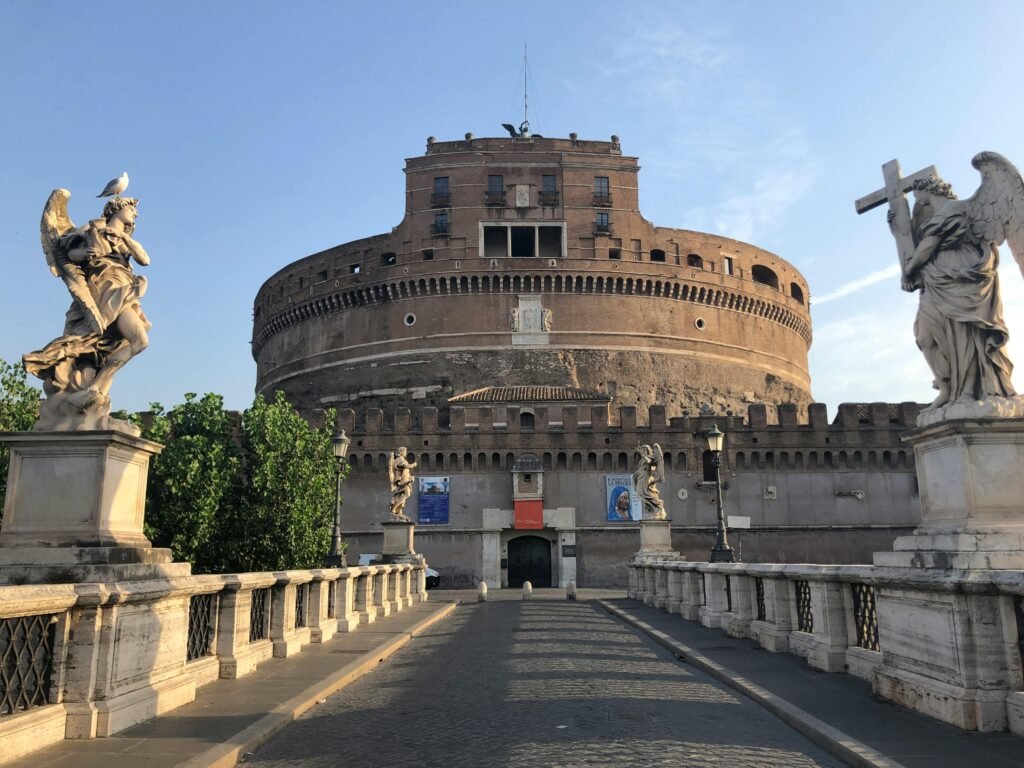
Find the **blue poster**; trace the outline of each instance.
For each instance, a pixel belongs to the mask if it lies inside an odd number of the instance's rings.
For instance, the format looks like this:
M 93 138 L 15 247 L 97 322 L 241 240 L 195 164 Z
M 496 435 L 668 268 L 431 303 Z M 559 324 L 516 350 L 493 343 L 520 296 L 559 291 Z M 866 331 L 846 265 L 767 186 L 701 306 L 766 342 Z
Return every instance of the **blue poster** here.
M 639 520 L 641 516 L 641 502 L 633 487 L 633 480 L 632 475 L 605 475 L 606 486 L 607 522 L 630 522 Z
M 420 477 L 418 489 L 418 524 L 449 524 L 449 477 Z

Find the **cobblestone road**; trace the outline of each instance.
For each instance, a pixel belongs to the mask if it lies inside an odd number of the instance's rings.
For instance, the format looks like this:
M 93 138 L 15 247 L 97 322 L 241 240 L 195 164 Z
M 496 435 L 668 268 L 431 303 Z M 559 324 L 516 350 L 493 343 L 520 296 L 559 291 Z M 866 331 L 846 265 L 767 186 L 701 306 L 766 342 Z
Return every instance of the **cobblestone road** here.
M 725 768 L 839 766 L 838 762 L 761 708 L 686 665 L 591 603 L 538 601 L 467 604 L 363 678 L 313 709 L 245 762 L 247 768 L 308 768 L 379 765 L 400 768 L 502 768 L 604 766 L 647 768 L 654 766 Z

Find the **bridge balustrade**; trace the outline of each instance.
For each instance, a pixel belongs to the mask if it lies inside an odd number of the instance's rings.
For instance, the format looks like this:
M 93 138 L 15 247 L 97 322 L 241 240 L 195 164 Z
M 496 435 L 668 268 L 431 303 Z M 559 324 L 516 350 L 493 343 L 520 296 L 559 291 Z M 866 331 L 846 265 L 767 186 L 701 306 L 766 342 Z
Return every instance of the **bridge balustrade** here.
M 322 643 L 338 632 L 351 632 L 381 616 L 374 607 L 396 612 L 426 599 L 424 565 L 383 564 L 360 567 L 178 577 L 119 583 L 0 586 L 0 743 L 5 744 L 0 763 L 64 739 L 109 735 L 194 699 L 196 688 L 216 680 L 244 677 L 269 658 L 292 656 L 311 643 Z M 113 702 L 131 692 L 130 686 L 159 687 L 162 695 L 152 710 L 140 712 L 126 705 L 120 710 Z

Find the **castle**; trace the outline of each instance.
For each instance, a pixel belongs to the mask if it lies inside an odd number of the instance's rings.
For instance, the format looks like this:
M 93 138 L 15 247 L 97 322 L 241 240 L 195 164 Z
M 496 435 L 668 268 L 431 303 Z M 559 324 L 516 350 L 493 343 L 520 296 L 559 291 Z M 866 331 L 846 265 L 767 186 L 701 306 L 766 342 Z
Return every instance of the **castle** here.
M 353 441 L 343 526 L 352 552 L 373 551 L 387 507 L 386 454 L 407 445 L 425 485 L 408 510 L 421 515 L 416 545 L 449 584 L 549 584 L 622 584 L 637 534 L 629 513 L 608 508 L 609 494 L 631 470 L 637 442 L 659 442 L 667 453 L 665 498 L 680 550 L 701 557 L 715 516 L 700 437 L 714 423 L 727 432 L 728 512 L 752 518 L 744 555 L 764 560 L 862 561 L 918 521 L 912 457 L 899 443 L 898 432 L 913 425 L 915 404 L 843 406 L 833 423 L 812 399 L 807 361 L 811 332 L 807 282 L 794 267 L 775 254 L 729 238 L 651 224 L 639 212 L 638 158 L 623 155 L 618 136 L 608 141 L 533 137 L 526 131 L 515 136 L 442 142 L 428 138 L 425 155 L 406 160 L 405 217 L 391 232 L 343 244 L 292 263 L 265 281 L 255 300 L 253 340 L 258 392 L 282 391 L 305 414 L 336 406 Z

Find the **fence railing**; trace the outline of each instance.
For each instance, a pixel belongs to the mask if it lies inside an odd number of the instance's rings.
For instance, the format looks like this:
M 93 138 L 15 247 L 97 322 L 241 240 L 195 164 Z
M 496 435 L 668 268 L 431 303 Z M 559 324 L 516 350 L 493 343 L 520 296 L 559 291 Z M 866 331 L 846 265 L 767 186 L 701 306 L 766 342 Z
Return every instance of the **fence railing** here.
M 64 738 L 106 736 L 193 699 L 195 688 L 219 678 L 237 678 L 249 674 L 268 658 L 292 656 L 308 644 L 320 642 L 426 599 L 424 565 L 393 564 L 333 569 L 177 577 L 111 584 L 0 586 L 0 723 L 1 763 Z M 100 700 L 114 714 L 101 716 L 91 702 Z M 152 697 L 152 705 L 132 706 L 138 698 Z M 121 641 L 132 645 L 119 650 Z M 93 669 L 92 676 L 79 671 Z

